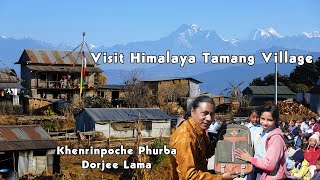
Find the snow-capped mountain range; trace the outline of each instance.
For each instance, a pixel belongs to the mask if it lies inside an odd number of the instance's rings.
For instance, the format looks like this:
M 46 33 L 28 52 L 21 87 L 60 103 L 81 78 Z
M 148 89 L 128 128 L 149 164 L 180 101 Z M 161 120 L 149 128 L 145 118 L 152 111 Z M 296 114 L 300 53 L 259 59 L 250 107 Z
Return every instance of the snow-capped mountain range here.
M 266 28 L 268 29 L 258 29 L 252 32 L 249 38 L 251 40 L 263 40 L 273 38 L 283 38 L 283 36 L 278 33 L 275 29 L 271 28 Z
M 319 41 L 320 35 L 319 31 L 314 31 L 309 33 L 303 32 L 298 35 L 292 36 L 284 36 L 277 32 L 274 28 L 258 29 L 251 32 L 247 40 L 241 40 L 237 38 L 226 38 L 222 37 L 215 31 L 203 30 L 197 24 L 188 25 L 184 24 L 167 36 L 163 37 L 158 40 L 152 41 L 146 41 L 134 42 L 123 45 L 118 44 L 111 47 L 99 46 L 91 44 L 89 45 L 91 50 L 95 51 L 118 50 L 124 49 L 137 50 L 136 48 L 144 50 L 147 53 L 149 48 L 151 51 L 155 51 L 162 49 L 168 49 L 172 51 L 182 52 L 186 51 L 190 52 L 209 49 L 217 53 L 236 53 L 246 51 L 248 45 L 257 45 L 259 46 L 244 53 L 252 53 L 265 46 L 278 46 L 286 48 L 295 48 L 310 51 L 320 51 Z M 3 35 L 0 35 L 0 50 L 3 50 L 5 45 L 9 45 L 25 48 L 56 49 L 67 50 L 75 48 L 67 41 L 63 42 L 57 45 L 51 44 L 53 43 L 33 39 L 27 36 L 21 39 L 17 39 Z M 304 46 L 307 43 L 316 44 L 317 46 L 310 47 L 311 45 Z M 295 41 L 296 46 L 292 45 L 292 41 Z M 312 42 L 300 42 L 306 40 L 306 39 Z M 157 53 L 162 53 L 161 51 Z M 225 52 L 230 51 L 232 52 Z M 151 52 L 156 53 L 158 52 Z
M 236 38 L 229 38 L 221 37 L 215 30 L 205 30 L 194 24 L 188 25 L 184 24 L 164 37 L 159 37 L 159 40 L 132 42 L 124 45 L 118 44 L 110 47 L 89 45 L 92 52 L 107 52 L 112 55 L 114 51 L 124 53 L 125 57 L 129 57 L 129 52 L 144 52 L 147 54 L 164 55 L 167 50 L 170 50 L 171 54 L 184 55 L 195 55 L 202 59 L 201 52 L 210 52 L 216 55 L 222 54 L 227 55 L 251 55 L 258 54 L 262 51 L 267 51 L 288 50 L 290 54 L 300 55 L 313 53 L 316 57 L 320 52 L 320 33 L 317 31 L 309 32 L 305 32 L 292 36 L 286 36 L 278 32 L 274 28 L 258 29 L 251 32 L 247 40 L 243 40 Z M 267 70 L 259 66 L 265 66 L 262 61 L 257 60 L 256 64 L 248 69 L 243 69 L 245 74 L 241 75 L 240 67 L 250 67 L 246 65 L 210 65 L 202 63 L 200 60 L 196 64 L 188 65 L 183 68 L 176 64 L 147 65 L 124 63 L 126 64 L 106 64 L 100 63 L 100 67 L 108 77 L 110 83 L 121 83 L 119 80 L 120 73 L 115 72 L 131 70 L 133 68 L 144 68 L 144 74 L 150 78 L 155 77 L 184 76 L 195 77 L 204 82 L 203 85 L 207 83 L 212 85 L 208 77 L 219 77 L 219 81 L 227 82 L 227 80 L 233 80 L 237 81 L 244 80 L 249 81 L 256 77 L 265 75 L 272 72 L 272 66 L 268 66 L 270 70 L 262 72 L 257 72 L 261 69 Z M 17 70 L 20 75 L 18 65 L 14 66 L 14 62 L 17 62 L 24 49 L 45 49 L 72 50 L 74 47 L 69 44 L 67 40 L 57 45 L 39 40 L 32 39 L 28 37 L 20 39 L 16 39 L 5 35 L 0 35 L 0 61 L 5 62 L 6 65 Z M 294 67 L 294 65 L 284 65 L 280 72 L 289 73 Z M 249 75 L 245 73 L 249 71 L 256 72 Z M 219 72 L 219 76 L 214 75 L 214 72 Z M 222 82 L 219 86 L 226 87 Z M 207 91 L 213 88 L 208 86 Z M 237 71 L 237 75 L 232 74 Z M 215 92 L 219 91 L 219 87 L 216 91 Z
M 302 32 L 300 35 L 307 38 L 320 38 L 320 34 L 319 31 L 314 31 L 310 33 Z

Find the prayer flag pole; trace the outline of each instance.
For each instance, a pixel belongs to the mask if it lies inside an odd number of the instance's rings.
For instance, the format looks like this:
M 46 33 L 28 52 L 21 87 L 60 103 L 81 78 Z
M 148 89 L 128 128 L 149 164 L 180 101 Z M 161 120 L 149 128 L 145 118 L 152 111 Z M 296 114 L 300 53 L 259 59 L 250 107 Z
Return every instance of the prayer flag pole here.
M 86 74 L 86 58 L 84 50 L 85 38 L 86 33 L 84 31 L 83 34 L 83 39 L 81 47 L 81 52 L 79 52 L 83 55 L 81 56 L 82 58 L 82 66 L 81 70 L 80 85 L 80 101 L 81 103 L 82 96 L 84 85 Z

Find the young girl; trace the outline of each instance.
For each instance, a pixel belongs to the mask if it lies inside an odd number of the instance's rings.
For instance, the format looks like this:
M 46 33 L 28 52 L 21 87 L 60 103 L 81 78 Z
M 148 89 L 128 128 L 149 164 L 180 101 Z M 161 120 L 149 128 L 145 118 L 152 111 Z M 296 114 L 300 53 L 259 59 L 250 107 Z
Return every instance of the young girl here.
M 255 146 L 255 157 L 251 157 L 251 155 L 245 150 L 237 149 L 236 154 L 237 158 L 246 161 L 250 162 L 256 167 L 260 169 L 260 173 L 258 170 L 256 179 L 266 180 L 271 179 L 278 179 L 280 180 L 285 179 L 286 175 L 286 155 L 285 157 L 286 147 L 282 131 L 278 128 L 275 127 L 279 121 L 279 114 L 278 110 L 276 106 L 265 106 L 261 108 L 260 122 L 262 127 L 262 131 L 258 135 L 257 142 Z
M 250 109 L 252 110 L 248 111 L 248 117 L 249 123 L 245 125 L 245 126 L 249 128 L 251 136 L 251 140 L 252 146 L 254 145 L 254 141 L 256 136 L 261 130 L 261 126 L 259 122 L 259 118 L 260 114 L 258 110 L 256 109 Z M 255 180 L 256 178 L 255 167 L 253 167 L 253 171 L 249 174 L 247 174 L 247 180 Z
M 304 155 L 305 159 L 309 162 L 309 165 L 315 165 L 319 157 L 320 159 L 320 148 L 318 147 L 319 141 L 319 137 L 318 133 L 314 133 L 309 139 L 309 144 L 307 149 L 305 150 Z
M 253 109 L 248 112 L 248 118 L 250 121 L 251 122 L 246 125 L 244 125 L 250 129 L 250 131 L 252 144 L 253 144 L 255 135 L 257 132 L 261 130 L 261 126 L 259 122 L 259 113 L 257 109 Z
M 302 150 L 297 150 L 291 158 L 295 163 L 294 168 L 290 171 L 292 172 L 288 173 L 289 177 L 287 178 L 295 179 L 299 179 L 310 180 L 309 163 L 304 159 L 304 155 Z

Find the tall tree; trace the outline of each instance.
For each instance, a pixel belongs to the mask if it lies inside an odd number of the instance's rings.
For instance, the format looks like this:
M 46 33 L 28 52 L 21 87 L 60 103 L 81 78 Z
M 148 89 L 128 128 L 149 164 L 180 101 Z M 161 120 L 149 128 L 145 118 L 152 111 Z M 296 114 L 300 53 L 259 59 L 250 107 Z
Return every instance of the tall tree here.
M 253 80 L 250 84 L 250 86 L 270 86 L 274 85 L 275 79 L 275 73 L 270 73 L 262 79 L 261 77 L 253 79 Z M 290 81 L 290 79 L 288 75 L 282 75 L 278 73 L 277 75 L 278 77 L 278 85 L 282 86 L 286 86 L 291 87 L 292 85 Z
M 290 81 L 296 84 L 304 84 L 308 86 L 309 87 L 313 87 L 317 81 L 320 74 L 319 73 L 319 67 L 317 67 L 315 63 L 310 63 L 312 64 L 305 64 L 301 66 L 296 66 L 296 68 L 290 74 Z
M 128 107 L 131 108 L 146 108 L 154 106 L 156 104 L 153 96 L 149 87 L 139 80 L 142 72 L 141 70 L 134 70 L 124 82 L 125 86 L 124 100 Z

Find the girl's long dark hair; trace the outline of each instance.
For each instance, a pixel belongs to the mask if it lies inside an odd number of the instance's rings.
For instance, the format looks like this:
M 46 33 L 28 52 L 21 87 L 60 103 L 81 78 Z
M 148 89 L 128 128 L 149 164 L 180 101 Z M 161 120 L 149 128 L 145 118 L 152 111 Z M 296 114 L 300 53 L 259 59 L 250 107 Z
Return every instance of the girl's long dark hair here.
M 260 113 L 258 109 L 256 108 L 252 109 L 248 110 L 247 114 L 248 116 L 249 117 L 252 113 L 256 113 L 259 117 L 260 115 Z
M 262 106 L 260 109 L 260 114 L 262 114 L 264 112 L 270 112 L 272 114 L 272 118 L 275 120 L 276 126 L 277 128 L 279 125 L 278 126 L 279 122 L 279 111 L 277 106 L 275 105 L 264 105 L 266 106 Z

